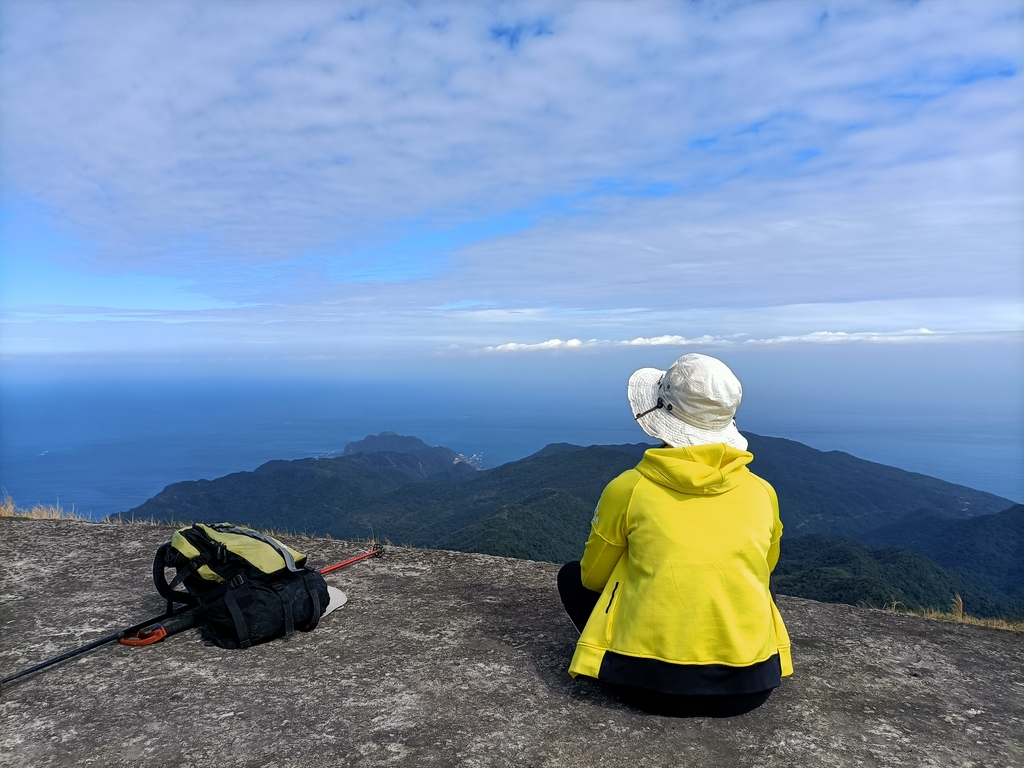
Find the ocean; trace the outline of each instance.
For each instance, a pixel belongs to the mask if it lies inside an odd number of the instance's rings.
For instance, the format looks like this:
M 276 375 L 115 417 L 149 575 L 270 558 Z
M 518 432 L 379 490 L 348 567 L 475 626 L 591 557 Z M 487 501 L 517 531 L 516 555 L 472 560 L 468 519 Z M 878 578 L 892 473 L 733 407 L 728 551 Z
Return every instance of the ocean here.
M 95 519 L 137 506 L 171 483 L 251 470 L 267 460 L 324 455 L 342 451 L 347 443 L 384 430 L 416 436 L 433 445 L 445 445 L 467 456 L 477 454 L 486 468 L 524 457 L 550 443 L 601 444 L 645 442 L 647 438 L 633 422 L 619 387 L 603 387 L 589 396 L 539 387 L 469 383 L 457 388 L 443 381 L 215 380 L 98 380 L 0 383 L 0 486 L 20 506 L 55 503 Z M 863 458 L 995 493 L 1018 502 L 1024 500 L 1024 444 L 1017 421 L 936 418 L 928 409 L 878 414 L 878 403 L 846 408 L 796 399 L 787 409 L 774 399 L 745 403 L 737 420 L 741 430 L 796 440 L 822 450 L 842 450 Z

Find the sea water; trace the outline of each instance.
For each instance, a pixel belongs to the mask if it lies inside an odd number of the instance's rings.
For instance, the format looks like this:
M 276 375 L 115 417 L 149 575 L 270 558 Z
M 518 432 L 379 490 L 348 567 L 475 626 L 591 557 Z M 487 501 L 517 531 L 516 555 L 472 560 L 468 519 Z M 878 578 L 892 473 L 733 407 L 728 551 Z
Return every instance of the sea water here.
M 137 506 L 169 484 L 251 470 L 265 461 L 331 454 L 342 451 L 347 443 L 386 430 L 419 437 L 430 444 L 447 446 L 467 456 L 477 454 L 485 468 L 522 458 L 555 441 L 584 445 L 641 442 L 648 440 L 634 423 L 618 385 L 586 393 L 544 387 L 423 381 L 260 380 L 250 378 L 214 380 L 96 379 L 81 381 L 5 382 L 0 385 L 0 485 L 20 507 L 54 503 L 96 519 Z M 739 427 L 756 433 L 793 439 L 823 450 L 842 450 L 864 458 L 994 493 L 1016 501 L 1024 500 L 1024 444 L 1017 421 L 973 418 L 958 424 L 924 411 L 879 413 L 879 406 L 842 408 L 834 403 L 752 397 L 741 409 Z

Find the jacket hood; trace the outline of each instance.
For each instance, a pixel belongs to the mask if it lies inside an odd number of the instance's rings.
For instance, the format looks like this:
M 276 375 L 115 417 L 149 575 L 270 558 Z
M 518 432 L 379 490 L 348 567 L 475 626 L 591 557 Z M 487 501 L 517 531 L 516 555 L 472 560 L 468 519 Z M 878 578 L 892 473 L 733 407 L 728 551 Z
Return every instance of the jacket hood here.
M 676 448 L 657 448 L 647 450 L 636 469 L 651 481 L 683 493 L 705 495 L 717 495 L 732 489 L 750 472 L 746 467 L 753 459 L 753 454 L 722 443 Z

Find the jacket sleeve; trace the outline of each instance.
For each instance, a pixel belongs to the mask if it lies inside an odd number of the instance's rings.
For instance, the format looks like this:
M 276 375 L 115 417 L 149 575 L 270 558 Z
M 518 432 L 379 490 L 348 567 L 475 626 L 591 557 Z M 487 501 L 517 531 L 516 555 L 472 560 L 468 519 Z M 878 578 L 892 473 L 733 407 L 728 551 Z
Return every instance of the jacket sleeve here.
M 783 525 L 781 521 L 778 498 L 774 488 L 766 481 L 761 478 L 758 478 L 768 493 L 771 503 L 773 515 L 773 524 L 770 545 L 767 557 L 767 561 L 770 572 L 774 571 L 780 556 L 780 541 L 783 531 Z
M 591 522 L 591 530 L 581 562 L 582 584 L 588 589 L 599 592 L 603 590 L 615 566 L 627 548 L 628 508 L 633 489 L 641 475 L 634 470 L 629 470 L 615 479 L 604 489 Z

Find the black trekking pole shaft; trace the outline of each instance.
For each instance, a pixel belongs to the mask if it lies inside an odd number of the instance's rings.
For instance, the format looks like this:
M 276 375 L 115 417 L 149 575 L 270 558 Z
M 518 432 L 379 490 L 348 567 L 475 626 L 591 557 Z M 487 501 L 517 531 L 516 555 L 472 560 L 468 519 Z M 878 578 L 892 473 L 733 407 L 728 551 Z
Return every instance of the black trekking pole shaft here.
M 0 683 L 1 686 L 27 675 L 83 653 L 108 643 L 114 642 L 128 634 L 145 628 L 168 617 L 167 612 L 163 614 L 99 639 L 50 659 L 3 679 Z
M 203 621 L 203 614 L 199 608 L 193 608 L 162 621 L 161 625 L 165 629 L 167 638 L 181 632 L 198 626 Z

